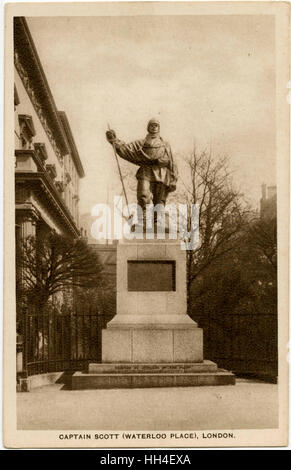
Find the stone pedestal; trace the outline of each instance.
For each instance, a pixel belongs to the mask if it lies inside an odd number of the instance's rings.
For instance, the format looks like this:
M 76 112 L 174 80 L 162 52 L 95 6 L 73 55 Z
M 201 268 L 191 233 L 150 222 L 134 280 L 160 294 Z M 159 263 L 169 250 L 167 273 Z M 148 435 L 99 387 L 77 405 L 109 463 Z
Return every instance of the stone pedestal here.
M 117 246 L 117 314 L 107 325 L 106 329 L 102 330 L 102 364 L 90 364 L 87 372 L 76 372 L 72 378 L 72 389 L 158 387 L 214 385 L 235 384 L 235 375 L 217 368 L 215 363 L 203 360 L 203 332 L 187 314 L 186 269 L 186 251 L 182 250 L 179 242 L 168 240 L 147 240 L 143 239 L 122 243 Z
M 176 240 L 149 240 L 133 241 L 118 245 L 117 250 L 117 314 L 102 333 L 102 361 L 108 363 L 113 362 L 146 363 L 203 362 L 203 332 L 187 314 L 186 293 L 186 252 L 181 249 L 180 243 Z
M 129 329 L 109 329 L 103 331 L 102 350 L 102 361 L 106 363 L 160 363 L 203 362 L 203 357 L 202 329 L 197 328 L 188 331 L 185 329 L 158 328 L 154 329 L 141 328 L 137 329 L 133 328 Z

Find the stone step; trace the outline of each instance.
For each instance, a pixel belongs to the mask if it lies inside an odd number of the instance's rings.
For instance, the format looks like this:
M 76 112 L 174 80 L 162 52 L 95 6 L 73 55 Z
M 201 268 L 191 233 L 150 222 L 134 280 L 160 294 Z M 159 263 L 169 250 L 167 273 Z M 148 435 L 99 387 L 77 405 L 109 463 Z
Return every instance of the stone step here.
M 231 373 L 222 369 L 217 369 L 216 372 L 179 373 L 115 373 L 85 374 L 81 372 L 73 373 L 71 386 L 72 390 L 99 389 L 124 388 L 141 388 L 164 387 L 208 386 L 235 385 L 235 376 Z
M 146 363 L 93 363 L 89 364 L 88 373 L 92 374 L 109 373 L 121 373 L 125 374 L 136 373 L 185 373 L 208 372 L 213 372 L 217 370 L 217 366 L 214 362 L 210 361 L 204 361 L 200 363 L 160 363 L 156 364 Z

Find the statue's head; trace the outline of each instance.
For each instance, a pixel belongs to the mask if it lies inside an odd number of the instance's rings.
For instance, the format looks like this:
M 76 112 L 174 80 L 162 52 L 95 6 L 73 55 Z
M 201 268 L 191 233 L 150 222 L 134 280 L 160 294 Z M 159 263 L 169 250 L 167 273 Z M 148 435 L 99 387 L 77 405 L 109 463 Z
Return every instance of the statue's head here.
M 153 118 L 148 122 L 147 129 L 150 134 L 154 134 L 154 135 L 159 133 L 160 129 L 160 124 L 158 120 L 154 118 Z

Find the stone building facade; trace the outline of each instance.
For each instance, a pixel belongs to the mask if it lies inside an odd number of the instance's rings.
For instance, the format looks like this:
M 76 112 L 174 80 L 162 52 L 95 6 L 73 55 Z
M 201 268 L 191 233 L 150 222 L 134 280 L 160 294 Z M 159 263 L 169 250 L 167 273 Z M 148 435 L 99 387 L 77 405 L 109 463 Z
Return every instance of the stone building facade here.
M 37 238 L 51 230 L 63 235 L 73 238 L 80 236 L 79 217 L 79 181 L 84 175 L 84 171 L 66 113 L 58 110 L 48 83 L 39 57 L 25 18 L 16 16 L 14 23 L 14 56 L 15 72 L 14 76 L 15 146 L 15 200 L 16 246 L 24 238 L 31 235 Z
M 271 219 L 276 217 L 277 209 L 277 189 L 275 185 L 271 186 L 267 186 L 266 184 L 262 184 L 261 188 L 262 192 L 262 196 L 260 200 L 260 217 L 263 219 Z

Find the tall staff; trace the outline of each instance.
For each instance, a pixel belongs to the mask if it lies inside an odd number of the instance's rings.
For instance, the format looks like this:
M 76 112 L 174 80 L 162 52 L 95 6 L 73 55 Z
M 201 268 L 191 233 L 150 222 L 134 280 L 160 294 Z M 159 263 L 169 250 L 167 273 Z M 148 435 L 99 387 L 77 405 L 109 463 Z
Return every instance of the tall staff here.
M 129 219 L 131 216 L 131 214 L 129 212 L 129 205 L 124 183 L 119 162 L 116 151 L 114 141 L 112 144 L 116 161 L 120 178 L 126 202 L 127 206 L 128 214 Z M 108 126 L 108 130 L 111 131 L 111 129 L 109 123 L 106 125 Z

